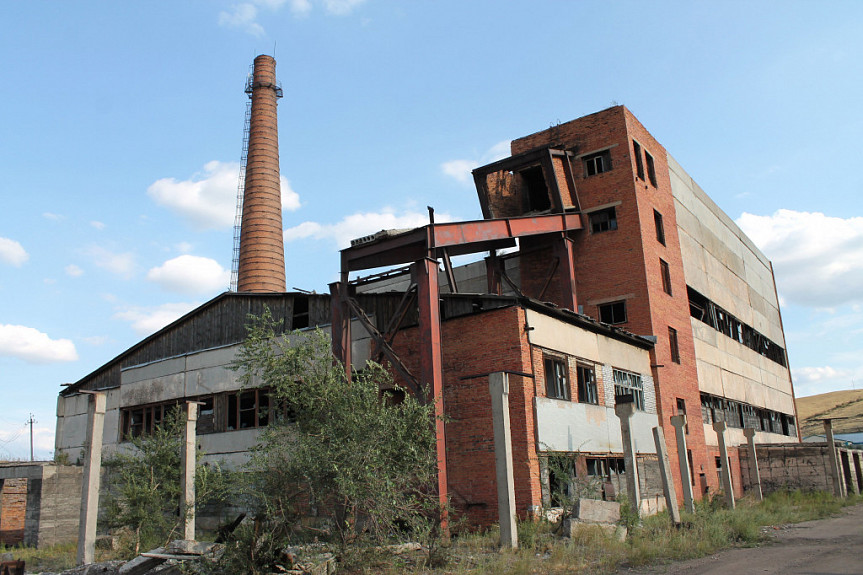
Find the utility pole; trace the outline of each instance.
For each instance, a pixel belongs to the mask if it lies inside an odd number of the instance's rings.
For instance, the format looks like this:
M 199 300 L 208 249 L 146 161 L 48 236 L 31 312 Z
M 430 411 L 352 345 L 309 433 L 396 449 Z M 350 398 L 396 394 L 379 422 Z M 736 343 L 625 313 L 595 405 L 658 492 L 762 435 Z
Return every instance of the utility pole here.
M 30 427 L 30 461 L 34 461 L 34 447 L 33 424 L 36 422 L 34 416 L 31 412 L 29 419 L 27 423 L 28 423 Z

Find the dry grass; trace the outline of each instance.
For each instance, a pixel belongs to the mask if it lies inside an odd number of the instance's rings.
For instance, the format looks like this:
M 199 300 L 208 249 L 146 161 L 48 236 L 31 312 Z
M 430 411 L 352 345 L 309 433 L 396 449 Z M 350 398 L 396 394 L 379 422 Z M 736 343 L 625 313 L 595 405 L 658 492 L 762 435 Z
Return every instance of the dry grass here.
M 846 390 L 805 397 L 797 397 L 798 416 L 801 424 L 801 432 L 803 436 L 823 434 L 823 426 L 820 418 L 846 418 L 833 421 L 834 433 L 842 433 L 857 432 L 863 430 L 863 390 Z

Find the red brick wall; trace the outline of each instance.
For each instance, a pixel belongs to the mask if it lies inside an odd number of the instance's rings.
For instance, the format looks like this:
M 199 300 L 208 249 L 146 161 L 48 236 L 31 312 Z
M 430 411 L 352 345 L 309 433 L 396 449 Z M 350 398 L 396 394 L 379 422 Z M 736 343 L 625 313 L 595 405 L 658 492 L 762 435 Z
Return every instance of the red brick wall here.
M 712 471 L 713 463 L 707 456 L 701 417 L 694 344 L 672 193 L 665 150 L 625 107 L 618 106 L 512 141 L 512 153 L 517 154 L 548 145 L 575 147 L 578 155 L 608 147 L 612 162 L 611 171 L 586 178 L 581 161 L 574 163 L 575 181 L 583 210 L 616 202 L 617 230 L 592 234 L 585 217 L 586 229 L 574 235 L 578 302 L 587 314 L 598 318 L 598 303 L 626 298 L 627 322 L 620 327 L 637 334 L 658 336 L 658 343 L 651 355 L 657 398 L 657 408 L 666 434 L 670 459 L 676 461 L 676 446 L 669 418 L 676 413 L 677 397 L 685 401 L 690 432 L 687 438 L 688 448 L 692 450 L 696 477 L 702 468 Z M 632 142 L 634 138 L 653 157 L 657 179 L 656 186 L 637 177 Z M 526 255 L 521 261 L 530 275 L 543 268 L 542 252 Z M 668 326 L 677 330 L 681 364 L 671 362 Z M 673 296 L 663 292 L 659 258 L 669 263 Z M 664 246 L 655 239 L 654 209 L 662 213 L 666 242 Z M 717 489 L 715 473 L 705 474 L 712 490 Z M 678 494 L 682 494 L 679 473 L 675 473 Z
M 494 439 L 487 373 L 498 371 L 532 373 L 530 350 L 524 330 L 525 320 L 524 311 L 517 306 L 445 321 L 442 327 L 442 349 L 444 373 L 444 408 L 447 419 L 446 428 L 448 488 L 454 507 L 473 525 L 486 525 L 497 522 L 497 494 L 494 453 Z M 535 443 L 534 398 L 534 380 L 530 377 L 509 375 L 510 391 L 509 400 L 517 510 L 520 517 L 526 516 L 530 507 L 541 505 L 540 472 Z M 412 328 L 398 333 L 394 346 L 400 357 L 414 374 L 419 374 L 418 329 Z
M 10 546 L 19 544 L 23 541 L 26 511 L 27 487 L 27 479 L 8 479 L 1 482 L 3 491 L 0 491 L 0 543 Z

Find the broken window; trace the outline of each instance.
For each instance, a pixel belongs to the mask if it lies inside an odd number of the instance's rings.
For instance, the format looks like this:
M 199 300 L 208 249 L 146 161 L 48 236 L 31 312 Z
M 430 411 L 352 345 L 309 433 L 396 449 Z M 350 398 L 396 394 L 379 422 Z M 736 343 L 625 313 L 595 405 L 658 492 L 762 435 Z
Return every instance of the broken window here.
M 578 399 L 579 403 L 585 403 L 598 404 L 599 402 L 595 373 L 594 367 L 580 364 L 577 367 Z
M 265 389 L 252 389 L 228 394 L 227 409 L 227 423 L 226 427 L 227 431 L 263 427 L 268 424 L 270 410 L 269 391 Z
M 633 151 L 636 164 L 636 172 L 638 179 L 645 180 L 644 166 L 642 158 L 642 149 L 639 143 L 633 140 Z
M 568 380 L 567 366 L 565 361 L 557 358 L 546 357 L 544 363 L 545 369 L 546 393 L 547 397 L 556 399 L 569 400 L 570 398 Z
M 525 197 L 527 202 L 527 211 L 548 211 L 551 207 L 549 192 L 541 166 L 536 166 L 519 172 L 526 189 Z
M 662 282 L 663 291 L 669 295 L 673 295 L 671 281 L 669 264 L 665 260 L 660 259 L 661 276 Z
M 154 404 L 125 408 L 121 409 L 121 441 L 127 441 L 133 438 L 152 434 L 155 430 L 161 426 L 171 409 L 180 404 L 180 400 L 176 400 Z
M 599 315 L 599 320 L 604 323 L 609 324 L 621 324 L 627 322 L 626 301 L 619 301 L 598 305 Z
M 597 175 L 611 170 L 611 158 L 609 150 L 605 150 L 585 157 L 583 159 L 586 177 Z
M 623 396 L 632 395 L 636 409 L 640 411 L 645 411 L 645 404 L 643 386 L 641 375 L 623 370 L 613 369 L 614 388 L 616 397 Z
M 656 210 L 654 210 L 654 220 L 655 224 L 656 236 L 657 241 L 663 245 L 666 245 L 665 235 L 664 231 L 663 218 L 661 214 Z
M 548 458 L 548 469 L 550 500 L 552 507 L 564 505 L 567 501 L 571 500 L 574 494 L 573 483 L 576 477 L 576 469 L 574 457 L 563 455 L 553 455 Z
M 606 209 L 596 211 L 589 213 L 589 222 L 591 233 L 597 233 L 614 230 L 618 229 L 615 207 L 611 207 Z
M 647 167 L 647 171 L 649 180 L 653 187 L 657 187 L 657 182 L 653 157 L 645 150 L 645 158 Z
M 668 327 L 669 341 L 671 362 L 681 364 L 677 332 L 674 328 Z
M 784 349 L 750 326 L 742 322 L 692 288 L 687 285 L 691 316 L 705 323 L 720 332 L 784 367 L 787 365 Z

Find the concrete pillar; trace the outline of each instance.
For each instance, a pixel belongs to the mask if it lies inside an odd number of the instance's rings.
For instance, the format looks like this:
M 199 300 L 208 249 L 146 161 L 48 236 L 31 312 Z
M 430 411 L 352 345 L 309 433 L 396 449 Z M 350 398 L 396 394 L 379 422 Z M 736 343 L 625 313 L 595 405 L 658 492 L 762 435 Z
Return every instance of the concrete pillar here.
M 863 491 L 863 466 L 861 466 L 861 452 L 856 450 L 853 452 L 853 456 L 854 466 L 858 485 Z
M 636 456 L 634 441 L 631 431 L 631 419 L 635 412 L 635 405 L 632 401 L 624 403 L 617 403 L 615 407 L 615 412 L 620 420 L 623 448 L 626 469 L 627 487 L 627 493 L 630 503 L 635 511 L 640 515 L 640 494 Z
M 94 557 L 100 486 L 101 456 L 103 439 L 104 417 L 106 410 L 106 394 L 102 392 L 84 392 L 90 394 L 88 410 L 88 422 L 85 446 L 86 450 L 83 473 L 77 555 L 77 565 L 83 565 L 93 563 Z
M 841 498 L 845 496 L 844 485 L 844 479 L 840 465 L 837 449 L 836 448 L 831 419 L 824 419 L 823 422 L 831 467 L 833 477 L 834 495 Z
M 756 431 L 754 428 L 746 428 L 743 430 L 748 443 L 748 451 L 750 463 L 750 478 L 752 482 L 752 490 L 758 501 L 763 501 L 763 494 L 761 485 L 760 472 L 758 464 L 756 447 L 754 439 Z
M 843 467 L 843 473 L 846 496 L 851 494 L 852 492 L 856 495 L 860 494 L 856 479 L 856 475 L 850 451 L 843 449 L 839 451 L 840 455 L 840 461 Z
M 502 547 L 518 548 L 518 540 L 515 511 L 515 497 L 508 395 L 509 391 L 508 375 L 503 372 L 496 372 L 489 375 L 489 387 L 490 391 L 493 422 L 499 521 Z
M 681 520 L 673 478 L 671 472 L 663 429 L 655 426 L 652 430 L 657 451 L 663 488 L 667 506 L 669 513 L 674 524 L 680 524 Z
M 196 501 L 195 483 L 196 465 L 196 431 L 198 415 L 198 402 L 188 401 L 186 407 L 185 437 L 182 445 L 181 462 L 182 466 L 183 488 L 181 492 L 180 509 L 184 516 L 184 540 L 195 541 L 196 511 L 195 507 Z
M 670 420 L 675 429 L 678 459 L 685 508 L 690 513 L 695 513 L 694 502 L 691 479 L 692 475 L 689 464 L 685 430 L 686 426 L 686 414 L 671 416 Z
M 720 474 L 726 502 L 728 509 L 735 509 L 735 502 L 733 490 L 730 463 L 727 447 L 725 439 L 726 422 L 722 421 L 717 421 L 712 424 L 715 431 L 716 431 L 719 445 L 721 466 Z

